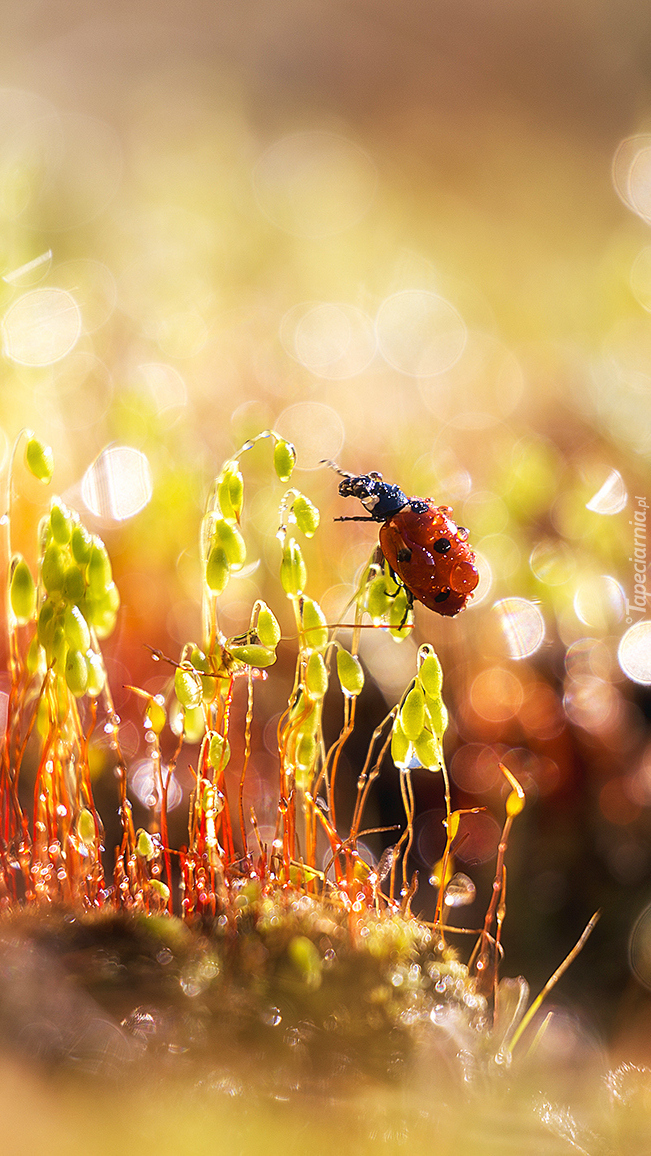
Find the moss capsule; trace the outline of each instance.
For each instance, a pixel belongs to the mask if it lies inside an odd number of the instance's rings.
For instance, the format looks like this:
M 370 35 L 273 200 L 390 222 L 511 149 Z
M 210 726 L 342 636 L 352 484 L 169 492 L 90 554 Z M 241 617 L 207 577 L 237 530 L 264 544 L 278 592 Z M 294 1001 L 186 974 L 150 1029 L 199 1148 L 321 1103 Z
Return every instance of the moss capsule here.
M 411 744 L 401 727 L 397 719 L 394 724 L 391 742 L 391 756 L 395 765 L 399 768 L 405 768 L 409 761 L 411 749 Z
M 359 659 L 341 647 L 337 652 L 337 672 L 342 689 L 347 696 L 355 697 L 361 693 L 364 685 L 364 673 Z
M 72 524 L 70 518 L 61 506 L 57 504 L 53 504 L 50 510 L 49 524 L 52 537 L 58 544 L 65 545 L 70 541 Z
M 280 575 L 282 587 L 289 596 L 299 596 L 303 591 L 307 581 L 307 572 L 300 547 L 294 539 L 289 539 L 285 544 L 282 557 Z
M 166 712 L 162 703 L 158 701 L 156 697 L 152 697 L 148 701 L 145 718 L 146 725 L 157 735 L 161 733 L 166 723 Z
M 423 731 L 421 735 L 414 741 L 414 749 L 417 757 L 422 766 L 433 771 L 440 769 L 442 753 L 439 742 L 435 739 L 433 735 L 427 731 Z
M 211 591 L 215 594 L 221 594 L 227 585 L 230 575 L 230 566 L 223 547 L 219 545 L 213 545 L 211 548 L 207 558 L 205 575 L 206 583 Z
M 67 642 L 70 647 L 85 653 L 90 646 L 90 632 L 85 618 L 77 606 L 73 605 L 68 605 L 65 609 L 63 619 L 64 628 Z
M 264 602 L 259 609 L 256 624 L 256 632 L 261 643 L 266 647 L 275 648 L 280 640 L 281 634 L 280 626 L 275 616 Z
M 52 477 L 54 462 L 52 449 L 33 435 L 27 442 L 25 450 L 25 459 L 27 467 L 32 474 L 44 484 L 48 484 Z
M 87 574 L 88 586 L 92 596 L 100 598 L 112 582 L 112 570 L 109 556 L 103 543 L 99 539 L 95 539 L 91 548 Z
M 78 838 L 86 845 L 90 845 L 95 841 L 96 835 L 96 826 L 94 817 L 91 811 L 84 807 L 79 814 L 76 825 Z
M 447 728 L 448 722 L 448 712 L 440 696 L 438 699 L 426 699 L 426 711 L 427 719 L 433 732 L 440 740 Z
M 237 528 L 223 518 L 216 520 L 213 524 L 212 530 L 211 547 L 221 547 L 230 566 L 236 570 L 241 569 L 246 560 L 246 547 L 242 536 Z
M 438 698 L 441 692 L 443 677 L 441 665 L 437 655 L 431 650 L 423 660 L 418 671 L 418 677 L 427 696 L 431 698 Z
M 192 708 L 200 705 L 202 694 L 202 685 L 199 675 L 187 662 L 176 668 L 174 682 L 176 696 L 181 705 L 185 708 Z
M 138 856 L 148 861 L 155 857 L 156 852 L 154 844 L 150 834 L 142 828 L 137 831 L 136 838 L 136 852 Z
M 274 466 L 277 475 L 280 481 L 284 482 L 288 481 L 292 473 L 296 460 L 296 451 L 293 444 L 280 438 L 276 443 L 274 449 Z
M 300 493 L 295 497 L 293 504 L 293 511 L 297 526 L 308 539 L 314 536 L 319 524 L 320 516 L 318 508 L 304 495 Z
M 366 600 L 366 608 L 374 623 L 380 623 L 387 615 L 391 605 L 391 601 L 387 595 L 385 578 L 382 573 L 373 579 L 367 587 Z
M 305 686 L 308 693 L 312 698 L 319 699 L 323 698 L 328 688 L 328 675 L 326 666 L 322 655 L 317 651 L 313 651 L 310 655 L 306 664 L 305 681 Z
M 276 655 L 275 650 L 256 644 L 235 645 L 225 647 L 235 660 L 251 667 L 263 669 L 272 665 L 276 662 Z
M 391 635 L 397 640 L 403 640 L 409 635 L 411 626 L 412 618 L 411 612 L 406 592 L 404 587 L 400 587 L 395 597 L 391 599 L 388 618 L 389 618 L 390 630 Z
M 230 746 L 227 739 L 215 732 L 210 739 L 208 751 L 208 759 L 211 765 L 215 769 L 224 769 L 227 765 L 230 759 Z
M 408 739 L 413 742 L 423 733 L 425 721 L 425 697 L 419 686 L 414 686 L 409 692 L 402 706 L 400 713 L 400 722 L 403 730 Z
M 76 649 L 69 649 L 67 653 L 65 664 L 65 676 L 66 682 L 72 694 L 76 697 L 80 697 L 85 694 L 88 684 L 88 665 L 85 655 L 80 651 Z
M 29 567 L 21 555 L 18 559 L 14 567 L 11 579 L 10 592 L 10 599 L 13 612 L 19 624 L 24 624 L 32 619 L 36 608 L 36 590 L 34 581 Z
M 87 564 L 90 558 L 93 544 L 92 538 L 89 532 L 81 524 L 77 523 L 72 529 L 70 539 L 72 553 L 75 561 L 81 565 Z
M 328 642 L 328 631 L 325 616 L 318 603 L 310 598 L 305 598 L 302 603 L 301 610 L 302 625 L 305 637 L 305 645 L 310 649 L 320 649 L 326 646 Z
M 243 478 L 241 473 L 238 469 L 237 463 L 230 463 L 223 473 L 218 483 L 217 496 L 219 505 L 223 518 L 234 522 L 239 521 L 243 503 Z
M 88 667 L 88 684 L 85 692 L 91 697 L 96 699 L 103 690 L 106 680 L 106 673 L 101 656 L 97 653 L 91 650 L 86 655 Z
M 63 579 L 62 588 L 62 593 L 64 598 L 71 602 L 77 603 L 83 599 L 85 591 L 85 583 L 83 575 L 78 565 L 74 563 L 66 568 Z
M 63 549 L 52 541 L 46 548 L 41 565 L 41 577 L 43 585 L 48 592 L 61 592 L 66 572 L 66 555 Z

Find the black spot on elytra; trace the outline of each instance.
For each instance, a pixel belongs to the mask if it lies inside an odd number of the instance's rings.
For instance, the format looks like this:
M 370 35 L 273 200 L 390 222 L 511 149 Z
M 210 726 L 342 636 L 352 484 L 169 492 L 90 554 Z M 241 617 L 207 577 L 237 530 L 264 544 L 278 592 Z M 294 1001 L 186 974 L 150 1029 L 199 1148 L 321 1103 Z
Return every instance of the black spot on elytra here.
M 446 538 L 439 538 L 433 545 L 433 549 L 437 552 L 441 554 L 446 554 L 451 548 L 451 542 Z
M 412 555 L 412 551 L 407 547 L 401 547 L 397 552 L 397 560 L 402 563 L 406 563 L 410 562 Z
M 445 589 L 435 596 L 434 601 L 440 603 L 448 599 L 451 593 L 450 589 Z

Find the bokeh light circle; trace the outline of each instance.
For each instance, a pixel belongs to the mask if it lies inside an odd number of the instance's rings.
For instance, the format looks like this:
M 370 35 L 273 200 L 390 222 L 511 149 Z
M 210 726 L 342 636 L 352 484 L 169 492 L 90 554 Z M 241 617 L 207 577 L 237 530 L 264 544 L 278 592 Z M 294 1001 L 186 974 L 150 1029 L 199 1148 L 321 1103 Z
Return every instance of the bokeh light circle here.
M 361 310 L 351 305 L 330 303 L 311 303 L 305 306 L 295 306 L 283 320 L 280 331 L 281 339 L 289 355 L 315 375 L 330 380 L 343 380 L 361 374 L 373 359 L 376 349 L 376 341 L 373 323 L 370 317 Z
M 630 282 L 632 291 L 638 302 L 647 312 L 651 312 L 651 246 L 645 246 L 638 254 L 633 263 L 630 275 Z
M 450 370 L 462 355 L 466 343 L 467 331 L 462 317 L 447 300 L 428 290 L 406 289 L 387 297 L 378 310 L 376 321 L 376 333 L 380 352 L 388 364 L 405 375 L 416 377 L 432 377 Z
M 512 658 L 521 659 L 531 656 L 540 648 L 545 636 L 545 625 L 542 613 L 538 605 L 521 597 L 509 597 L 496 602 L 492 610 L 497 614 L 509 654 Z
M 587 509 L 600 514 L 611 516 L 621 512 L 627 504 L 628 494 L 622 477 L 618 470 L 612 469 L 602 486 L 586 504 Z
M 73 296 L 62 288 L 39 288 L 25 293 L 12 303 L 2 319 L 2 342 L 4 355 L 16 363 L 34 367 L 54 364 L 72 351 L 81 334 L 82 322 L 79 306 Z
M 337 412 L 331 407 L 319 402 L 299 402 L 285 409 L 274 424 L 278 432 L 286 439 L 295 445 L 297 452 L 297 468 L 307 470 L 322 468 L 323 459 L 337 459 L 345 441 L 345 431 L 343 421 Z
M 582 623 L 604 633 L 624 617 L 626 601 L 621 584 L 611 575 L 591 575 L 580 582 L 576 590 L 573 602 L 575 613 Z
M 85 504 L 96 517 L 121 521 L 131 518 L 146 506 L 151 499 L 153 488 L 151 472 L 148 460 L 144 453 L 132 447 L 124 446 L 112 446 L 102 452 L 86 472 L 82 481 L 82 496 Z
M 643 685 L 651 685 L 651 621 L 643 620 L 634 624 L 626 631 L 621 640 L 618 648 L 618 661 L 623 672 L 629 679 Z
M 338 134 L 325 131 L 306 131 L 287 135 L 273 144 L 262 154 L 253 171 L 253 189 L 260 209 L 273 224 L 289 234 L 315 240 L 331 237 L 355 225 L 365 214 L 374 198 L 377 182 L 376 167 L 370 156 L 354 142 Z

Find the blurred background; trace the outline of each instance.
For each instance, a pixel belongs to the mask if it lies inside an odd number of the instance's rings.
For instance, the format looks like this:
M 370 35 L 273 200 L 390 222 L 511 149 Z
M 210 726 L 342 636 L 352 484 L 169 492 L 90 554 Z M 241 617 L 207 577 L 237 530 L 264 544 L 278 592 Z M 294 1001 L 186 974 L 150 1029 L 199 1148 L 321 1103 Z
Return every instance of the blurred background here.
M 172 655 L 200 634 L 198 524 L 213 474 L 244 439 L 272 425 L 298 446 L 296 484 L 321 507 L 323 528 L 306 548 L 311 592 L 338 621 L 377 535 L 372 526 L 333 523 L 346 509 L 323 457 L 356 473 L 375 468 L 408 492 L 452 505 L 478 552 L 483 580 L 469 610 L 449 622 L 420 608 L 415 636 L 398 646 L 383 632 L 365 632 L 361 652 L 371 677 L 358 734 L 347 749 L 339 787 L 354 787 L 367 736 L 412 676 L 418 642 L 431 641 L 441 653 L 451 722 L 447 747 L 456 805 L 487 808 L 470 821 L 457 866 L 476 880 L 477 901 L 460 913 L 466 923 L 481 920 L 504 811 L 500 759 L 522 780 L 529 800 L 510 847 L 505 971 L 542 986 L 598 906 L 602 922 L 562 985 L 585 1038 L 607 1038 L 628 1057 L 647 1057 L 651 1013 L 651 627 L 647 612 L 647 511 L 651 496 L 651 13 L 637 0 L 516 3 L 511 0 L 332 0 L 212 2 L 29 2 L 4 10 L 0 55 L 0 299 L 2 350 L 0 457 L 5 471 L 18 430 L 28 425 L 56 451 L 55 488 L 108 543 L 124 607 L 106 650 L 126 750 L 135 767 L 145 754 L 125 682 L 161 691 L 166 675 L 152 665 L 145 643 Z M 253 565 L 230 583 L 221 614 L 226 634 L 245 628 L 253 599 L 264 594 L 289 631 L 291 624 L 278 582 L 277 506 L 281 495 L 264 442 L 243 460 L 248 499 L 244 528 Z M 273 822 L 275 723 L 291 682 L 289 645 L 285 668 L 260 688 L 255 761 L 247 787 L 264 823 Z M 414 775 L 419 814 L 413 860 L 422 880 L 415 908 L 431 918 L 434 896 L 426 881 L 442 845 L 440 780 L 424 771 Z M 50 496 L 18 470 L 13 544 L 35 559 L 35 524 Z M 401 819 L 395 774 L 387 767 L 367 817 L 386 824 Z M 117 803 L 108 751 L 97 751 L 97 792 L 104 815 Z M 181 767 L 177 839 L 186 820 Z

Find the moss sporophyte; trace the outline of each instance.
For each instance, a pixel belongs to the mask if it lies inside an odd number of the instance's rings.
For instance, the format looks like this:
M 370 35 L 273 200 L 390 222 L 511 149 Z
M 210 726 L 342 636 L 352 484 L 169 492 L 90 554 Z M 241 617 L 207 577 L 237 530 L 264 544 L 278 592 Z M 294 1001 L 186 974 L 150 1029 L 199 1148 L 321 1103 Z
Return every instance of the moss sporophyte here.
M 311 591 L 301 540 L 317 534 L 320 514 L 310 499 L 295 488 L 279 491 L 278 556 L 280 587 L 291 607 L 294 629 L 285 639 L 273 608 L 257 598 L 245 633 L 227 638 L 220 625 L 220 602 L 230 582 L 247 563 L 247 544 L 241 526 L 245 490 L 240 461 L 259 440 L 270 440 L 278 482 L 289 482 L 296 458 L 294 448 L 272 429 L 247 442 L 223 465 L 212 486 L 200 528 L 202 632 L 174 657 L 152 652 L 170 673 L 162 693 L 128 687 L 139 710 L 153 775 L 150 829 L 136 829 L 128 788 L 129 772 L 101 645 L 115 627 L 120 601 L 105 544 L 56 496 L 37 528 L 35 562 L 12 552 L 11 523 L 18 447 L 24 443 L 24 466 L 46 485 L 53 476 L 52 451 L 28 430 L 19 435 L 9 469 L 5 526 L 9 565 L 6 588 L 9 659 L 6 730 L 0 777 L 0 936 L 8 926 L 58 944 L 58 952 L 82 961 L 85 950 L 110 950 L 124 971 L 105 985 L 100 975 L 87 979 L 96 997 L 123 1013 L 122 1029 L 140 1041 L 144 1030 L 135 1008 L 130 960 L 148 961 L 149 1002 L 179 1008 L 199 995 L 210 1039 L 255 1032 L 270 1047 L 276 1047 L 276 1025 L 296 1034 L 317 1069 L 337 1068 L 345 1054 L 366 1068 L 387 1073 L 428 1032 L 464 1072 L 474 1065 L 506 1064 L 539 1000 L 527 1011 L 525 982 L 499 978 L 506 881 L 505 857 L 510 829 L 524 805 L 523 789 L 507 767 L 500 768 L 509 790 L 490 904 L 480 928 L 449 927 L 445 916 L 474 896 L 473 882 L 456 870 L 455 851 L 464 811 L 453 807 L 443 747 L 447 721 L 441 665 L 431 644 L 420 645 L 412 678 L 398 702 L 374 726 L 345 829 L 337 813 L 337 778 L 364 688 L 364 671 L 357 652 L 362 630 L 388 628 L 398 643 L 414 628 L 410 602 L 396 573 L 376 551 L 365 567 L 347 614 L 346 647 Z M 275 816 L 271 831 L 245 803 L 247 775 L 254 766 L 255 687 L 274 671 L 279 645 L 296 648 L 293 683 L 277 725 Z M 409 868 L 416 816 L 412 769 L 424 768 L 440 779 L 444 816 L 444 853 L 431 870 L 438 891 L 434 919 L 426 923 L 412 913 L 418 875 Z M 92 788 L 91 762 L 96 731 L 109 738 L 117 781 L 118 845 L 108 846 Z M 392 827 L 364 829 L 364 815 L 375 780 L 394 765 L 404 812 Z M 187 842 L 171 846 L 167 811 L 183 746 L 192 748 Z M 326 742 L 323 707 L 331 685 L 339 688 L 340 731 L 334 741 Z M 396 830 L 376 863 L 362 858 L 361 837 Z M 464 961 L 453 943 L 475 942 Z

